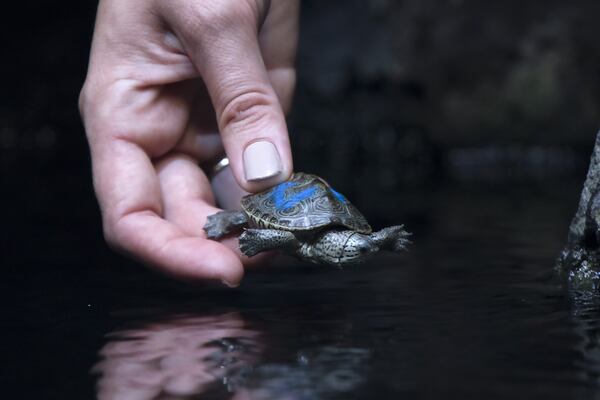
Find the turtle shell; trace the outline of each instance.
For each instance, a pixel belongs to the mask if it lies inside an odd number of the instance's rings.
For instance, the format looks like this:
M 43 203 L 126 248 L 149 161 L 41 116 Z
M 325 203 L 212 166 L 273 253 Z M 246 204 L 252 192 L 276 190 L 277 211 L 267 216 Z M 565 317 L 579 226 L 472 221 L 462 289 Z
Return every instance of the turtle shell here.
M 329 186 L 324 180 L 317 176 L 304 173 L 295 173 L 289 180 L 260 193 L 246 196 L 241 201 L 242 208 L 248 215 L 256 227 L 292 231 L 304 231 L 313 230 L 329 226 L 340 226 L 362 233 L 371 233 L 371 228 L 364 216 L 342 195 Z

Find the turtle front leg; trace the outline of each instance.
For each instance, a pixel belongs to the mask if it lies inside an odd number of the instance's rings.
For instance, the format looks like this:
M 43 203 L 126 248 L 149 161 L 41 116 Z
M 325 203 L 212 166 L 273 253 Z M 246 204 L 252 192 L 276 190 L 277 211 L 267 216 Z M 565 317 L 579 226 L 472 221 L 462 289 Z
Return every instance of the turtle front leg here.
M 245 213 L 241 211 L 221 211 L 207 217 L 207 221 L 203 228 L 206 232 L 209 239 L 217 239 L 240 229 L 247 224 L 247 217 Z
M 377 232 L 372 233 L 370 236 L 371 240 L 382 250 L 388 250 L 397 252 L 399 251 L 406 250 L 406 246 L 411 243 L 408 238 L 411 234 L 405 230 L 403 225 L 387 227 Z
M 301 244 L 292 232 L 273 229 L 247 229 L 239 236 L 239 243 L 240 249 L 246 256 L 253 256 L 261 252 L 272 250 L 282 250 L 293 254 L 301 245 Z

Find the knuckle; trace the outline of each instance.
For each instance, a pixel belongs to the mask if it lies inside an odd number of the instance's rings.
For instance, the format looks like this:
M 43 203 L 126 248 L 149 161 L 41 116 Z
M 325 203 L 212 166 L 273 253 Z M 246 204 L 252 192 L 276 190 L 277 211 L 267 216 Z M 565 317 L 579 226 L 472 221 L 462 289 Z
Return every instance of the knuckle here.
M 181 7 L 175 7 L 167 12 L 171 13 L 176 12 L 175 17 L 185 30 L 191 34 L 200 34 L 203 36 L 209 36 L 213 33 L 218 36 L 225 30 L 237 29 L 241 24 L 256 23 L 260 17 L 261 9 L 258 2 L 254 0 L 226 0 L 220 1 L 206 2 L 202 3 L 185 1 L 181 3 Z
M 140 132 L 148 129 L 144 119 L 138 118 L 141 114 L 140 110 L 147 110 L 146 104 L 136 98 L 137 94 L 132 88 L 129 82 L 116 81 L 107 84 L 101 89 L 99 85 L 86 82 L 81 90 L 78 102 L 80 112 L 88 137 L 100 135 L 107 139 L 115 139 L 132 140 L 138 137 Z
M 85 83 L 80 91 L 78 99 L 78 106 L 79 112 L 82 118 L 86 117 L 85 116 L 85 109 L 88 102 L 87 85 L 86 87 Z
M 256 1 L 249 0 L 245 1 L 233 0 L 225 1 L 212 2 L 211 5 L 204 8 L 207 19 L 204 20 L 219 22 L 227 24 L 254 21 L 258 18 L 259 13 Z
M 99 104 L 99 99 L 102 93 L 101 86 L 93 76 L 88 76 L 83 84 L 79 93 L 78 102 L 78 106 L 80 114 L 85 123 L 85 118 L 95 115 L 95 108 L 97 108 Z
M 96 191 L 99 202 L 102 219 L 103 238 L 110 247 L 116 250 L 121 250 L 123 247 L 124 238 L 127 236 L 125 232 L 126 230 L 126 215 L 119 204 L 113 206 L 109 206 L 110 203 L 102 200 L 97 186 Z M 95 180 L 95 185 L 98 183 Z
M 240 128 L 249 128 L 269 121 L 276 117 L 277 109 L 277 102 L 270 93 L 261 90 L 253 90 L 242 93 L 236 96 L 225 105 L 222 112 L 219 120 L 221 128 L 234 126 Z
M 117 250 L 121 249 L 120 240 L 119 242 L 117 231 L 119 229 L 113 226 L 112 222 L 105 220 L 103 224 L 103 236 L 105 241 L 110 248 Z
M 103 217 L 103 236 L 105 241 L 110 248 L 118 252 L 125 252 L 127 247 L 128 237 L 126 225 L 125 216 L 119 218 L 112 215 Z

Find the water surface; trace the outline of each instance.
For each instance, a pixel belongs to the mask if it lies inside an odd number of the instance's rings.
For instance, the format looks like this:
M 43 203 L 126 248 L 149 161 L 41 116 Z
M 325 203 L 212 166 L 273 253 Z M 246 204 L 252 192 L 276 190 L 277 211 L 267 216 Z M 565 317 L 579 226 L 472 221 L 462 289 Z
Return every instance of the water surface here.
M 241 288 L 192 287 L 171 282 L 109 252 L 97 236 L 80 226 L 81 236 L 71 232 L 73 223 L 40 228 L 33 233 L 45 237 L 46 248 L 23 254 L 13 267 L 29 282 L 23 301 L 11 309 L 19 322 L 20 346 L 6 346 L 15 363 L 6 379 L 9 383 L 30 382 L 21 388 L 42 398 L 163 399 L 300 399 L 497 398 L 600 399 L 600 304 L 594 296 L 567 292 L 553 271 L 554 261 L 560 249 L 577 200 L 578 185 L 563 182 L 545 184 L 445 187 L 402 197 L 405 213 L 394 211 L 392 221 L 383 212 L 369 216 L 375 226 L 405 221 L 415 234 L 411 251 L 400 256 L 382 255 L 362 266 L 343 270 L 314 267 L 288 261 L 248 274 Z

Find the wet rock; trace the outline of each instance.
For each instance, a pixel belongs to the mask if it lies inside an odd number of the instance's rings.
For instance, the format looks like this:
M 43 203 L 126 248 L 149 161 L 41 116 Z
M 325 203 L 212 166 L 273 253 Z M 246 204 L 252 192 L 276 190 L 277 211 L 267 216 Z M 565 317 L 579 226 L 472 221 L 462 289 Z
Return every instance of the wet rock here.
M 600 288 L 600 131 L 597 136 L 587 175 L 582 192 L 578 208 L 570 226 L 567 241 L 567 245 L 560 255 L 558 262 L 558 267 L 567 277 L 571 287 L 576 290 L 595 291 Z

